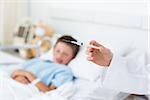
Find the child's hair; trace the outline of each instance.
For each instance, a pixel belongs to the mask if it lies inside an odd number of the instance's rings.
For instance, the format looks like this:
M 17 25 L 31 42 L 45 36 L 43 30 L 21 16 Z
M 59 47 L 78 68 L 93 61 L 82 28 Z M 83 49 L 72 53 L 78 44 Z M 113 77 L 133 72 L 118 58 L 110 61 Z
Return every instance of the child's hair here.
M 67 35 L 65 35 L 61 36 L 61 37 L 57 39 L 55 46 L 57 45 L 57 43 L 61 42 L 65 43 L 72 48 L 73 52 L 73 58 L 75 58 L 80 48 L 80 46 L 76 44 L 70 42 L 74 41 L 72 42 L 77 42 L 77 40 L 71 36 Z

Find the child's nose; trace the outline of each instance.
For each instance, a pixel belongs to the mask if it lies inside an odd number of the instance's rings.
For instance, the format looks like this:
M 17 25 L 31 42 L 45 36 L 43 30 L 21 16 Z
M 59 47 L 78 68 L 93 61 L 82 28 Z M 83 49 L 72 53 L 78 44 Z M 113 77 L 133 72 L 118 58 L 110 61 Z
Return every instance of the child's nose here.
M 62 54 L 58 54 L 57 58 L 62 59 L 63 57 L 63 55 Z

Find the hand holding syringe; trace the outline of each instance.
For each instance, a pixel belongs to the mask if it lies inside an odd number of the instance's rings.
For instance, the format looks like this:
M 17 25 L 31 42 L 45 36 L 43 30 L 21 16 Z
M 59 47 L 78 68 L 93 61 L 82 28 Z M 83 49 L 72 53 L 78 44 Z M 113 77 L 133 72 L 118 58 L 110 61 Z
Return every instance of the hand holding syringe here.
M 91 43 L 87 44 L 83 44 L 83 42 L 78 42 L 74 41 L 64 40 L 66 42 L 74 44 L 80 46 L 86 47 L 87 49 L 87 55 L 88 55 L 87 59 L 90 61 L 92 61 L 92 62 L 101 66 L 105 66 L 105 67 L 110 65 L 110 64 L 112 57 L 113 56 L 111 51 L 107 48 L 95 41 L 95 40 L 89 42 Z
M 100 44 L 94 40 L 90 41 L 89 45 L 87 45 L 88 49 L 87 47 L 87 55 L 88 55 L 87 59 L 90 61 L 92 61 L 92 62 L 101 66 L 108 67 L 110 65 L 113 55 L 111 51 L 107 48 Z

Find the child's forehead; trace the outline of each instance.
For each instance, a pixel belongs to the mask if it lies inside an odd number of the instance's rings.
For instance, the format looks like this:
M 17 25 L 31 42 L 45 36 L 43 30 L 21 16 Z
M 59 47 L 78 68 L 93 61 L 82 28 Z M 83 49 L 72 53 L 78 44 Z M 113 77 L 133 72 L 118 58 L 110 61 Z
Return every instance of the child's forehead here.
M 71 44 L 65 43 L 67 42 L 59 41 L 56 45 L 56 46 L 61 45 L 66 45 L 64 46 L 72 48 Z
M 64 45 L 64 44 L 68 46 L 71 46 L 69 44 L 63 41 L 58 41 L 56 45 L 59 45 L 57 44 L 62 45 L 60 44 Z
M 55 47 L 55 49 L 59 49 L 64 50 L 68 52 L 71 50 L 73 53 L 74 51 L 72 47 L 72 46 L 67 43 L 63 42 L 58 42 Z

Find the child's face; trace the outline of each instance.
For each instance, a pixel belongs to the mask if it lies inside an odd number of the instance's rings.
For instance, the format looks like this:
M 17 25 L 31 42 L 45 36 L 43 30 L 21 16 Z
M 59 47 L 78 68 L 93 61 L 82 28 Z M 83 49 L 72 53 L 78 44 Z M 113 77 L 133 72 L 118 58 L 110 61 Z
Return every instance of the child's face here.
M 72 48 L 65 43 L 61 42 L 58 42 L 55 47 L 54 50 L 53 55 L 53 59 L 54 63 L 64 64 L 67 65 L 73 58 L 73 52 Z

